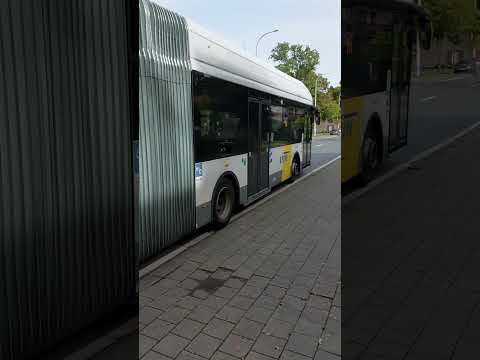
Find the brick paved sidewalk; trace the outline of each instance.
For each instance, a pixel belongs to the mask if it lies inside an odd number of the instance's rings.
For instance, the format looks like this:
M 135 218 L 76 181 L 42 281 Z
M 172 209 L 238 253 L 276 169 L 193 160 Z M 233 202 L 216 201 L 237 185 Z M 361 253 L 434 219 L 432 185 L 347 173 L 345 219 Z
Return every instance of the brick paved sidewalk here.
M 387 181 L 342 208 L 342 271 L 343 297 L 342 356 L 346 359 L 401 359 L 405 360 L 428 359 L 473 359 L 479 357 L 480 321 L 480 229 L 479 225 L 480 203 L 480 168 L 476 159 L 480 158 L 480 128 L 418 163 L 410 169 Z
M 281 359 L 286 360 L 324 360 L 340 358 L 340 186 L 340 161 L 333 164 L 278 195 L 188 250 L 141 280 L 140 295 L 140 358 L 147 360 L 188 360 L 234 360 L 238 359 L 259 360 Z

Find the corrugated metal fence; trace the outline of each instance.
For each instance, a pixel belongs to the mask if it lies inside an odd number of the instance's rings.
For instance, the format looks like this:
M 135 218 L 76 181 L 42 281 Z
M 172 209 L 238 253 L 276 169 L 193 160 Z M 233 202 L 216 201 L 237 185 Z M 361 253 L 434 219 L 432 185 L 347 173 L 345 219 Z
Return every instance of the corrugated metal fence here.
M 129 89 L 126 20 L 126 0 L 1 0 L 0 5 L 0 302 L 0 359 L 19 359 L 36 353 L 89 323 L 135 294 L 136 274 L 133 236 L 131 135 L 130 128 L 129 90 L 136 96 L 136 89 Z
M 187 25 L 184 18 L 147 0 L 140 0 L 140 7 L 140 184 L 140 261 L 158 254 L 163 249 L 195 229 L 195 187 L 193 155 L 193 130 L 191 96 L 191 68 L 189 50 Z

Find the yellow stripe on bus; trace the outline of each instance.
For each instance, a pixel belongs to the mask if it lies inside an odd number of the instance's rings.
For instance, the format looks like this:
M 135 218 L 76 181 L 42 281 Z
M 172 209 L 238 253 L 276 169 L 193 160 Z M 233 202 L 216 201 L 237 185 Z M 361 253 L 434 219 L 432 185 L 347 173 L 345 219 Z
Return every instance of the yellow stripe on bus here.
M 363 109 L 363 102 L 361 97 L 342 100 L 342 136 L 341 151 L 342 159 L 341 163 L 342 177 L 342 183 L 358 175 L 360 171 L 359 167 L 360 159 L 360 154 L 362 139 L 362 124 L 361 113 Z
M 282 171 L 281 180 L 282 182 L 290 178 L 291 176 L 291 164 L 293 155 L 292 154 L 292 145 L 287 145 L 283 147 L 282 160 Z

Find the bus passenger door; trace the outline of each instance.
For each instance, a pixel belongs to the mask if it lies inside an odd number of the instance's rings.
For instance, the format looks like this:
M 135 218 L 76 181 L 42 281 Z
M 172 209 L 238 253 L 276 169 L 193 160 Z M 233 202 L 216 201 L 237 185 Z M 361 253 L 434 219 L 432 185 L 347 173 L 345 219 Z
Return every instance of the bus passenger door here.
M 411 65 L 411 47 L 409 46 L 407 26 L 398 17 L 394 24 L 393 39 L 393 46 L 391 80 L 390 99 L 390 113 L 389 136 L 389 152 L 393 152 L 397 149 L 406 145 L 408 134 L 408 111 Z
M 269 128 L 267 123 L 268 119 L 262 120 L 262 107 L 259 101 L 249 100 L 249 117 L 248 122 L 249 126 L 248 135 L 248 149 L 249 153 L 248 166 L 248 197 L 253 196 L 267 189 L 269 184 Z
M 304 168 L 311 165 L 311 158 L 312 140 L 312 136 L 313 124 L 312 115 L 306 114 L 305 119 L 303 137 L 303 154 L 302 165 Z

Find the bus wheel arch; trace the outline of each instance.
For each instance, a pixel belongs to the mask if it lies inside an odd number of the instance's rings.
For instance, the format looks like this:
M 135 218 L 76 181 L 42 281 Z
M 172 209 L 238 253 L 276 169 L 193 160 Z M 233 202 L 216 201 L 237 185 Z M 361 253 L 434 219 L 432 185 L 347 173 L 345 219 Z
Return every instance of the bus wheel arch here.
M 361 150 L 361 167 L 360 180 L 362 184 L 366 184 L 371 180 L 381 163 L 383 159 L 384 146 L 383 141 L 383 131 L 380 116 L 375 112 L 369 119 L 364 133 Z M 367 157 L 368 161 L 364 161 Z
M 222 228 L 228 224 L 233 214 L 239 203 L 240 191 L 238 179 L 232 172 L 226 172 L 220 176 L 214 188 L 212 196 L 212 220 L 214 227 L 218 229 Z

